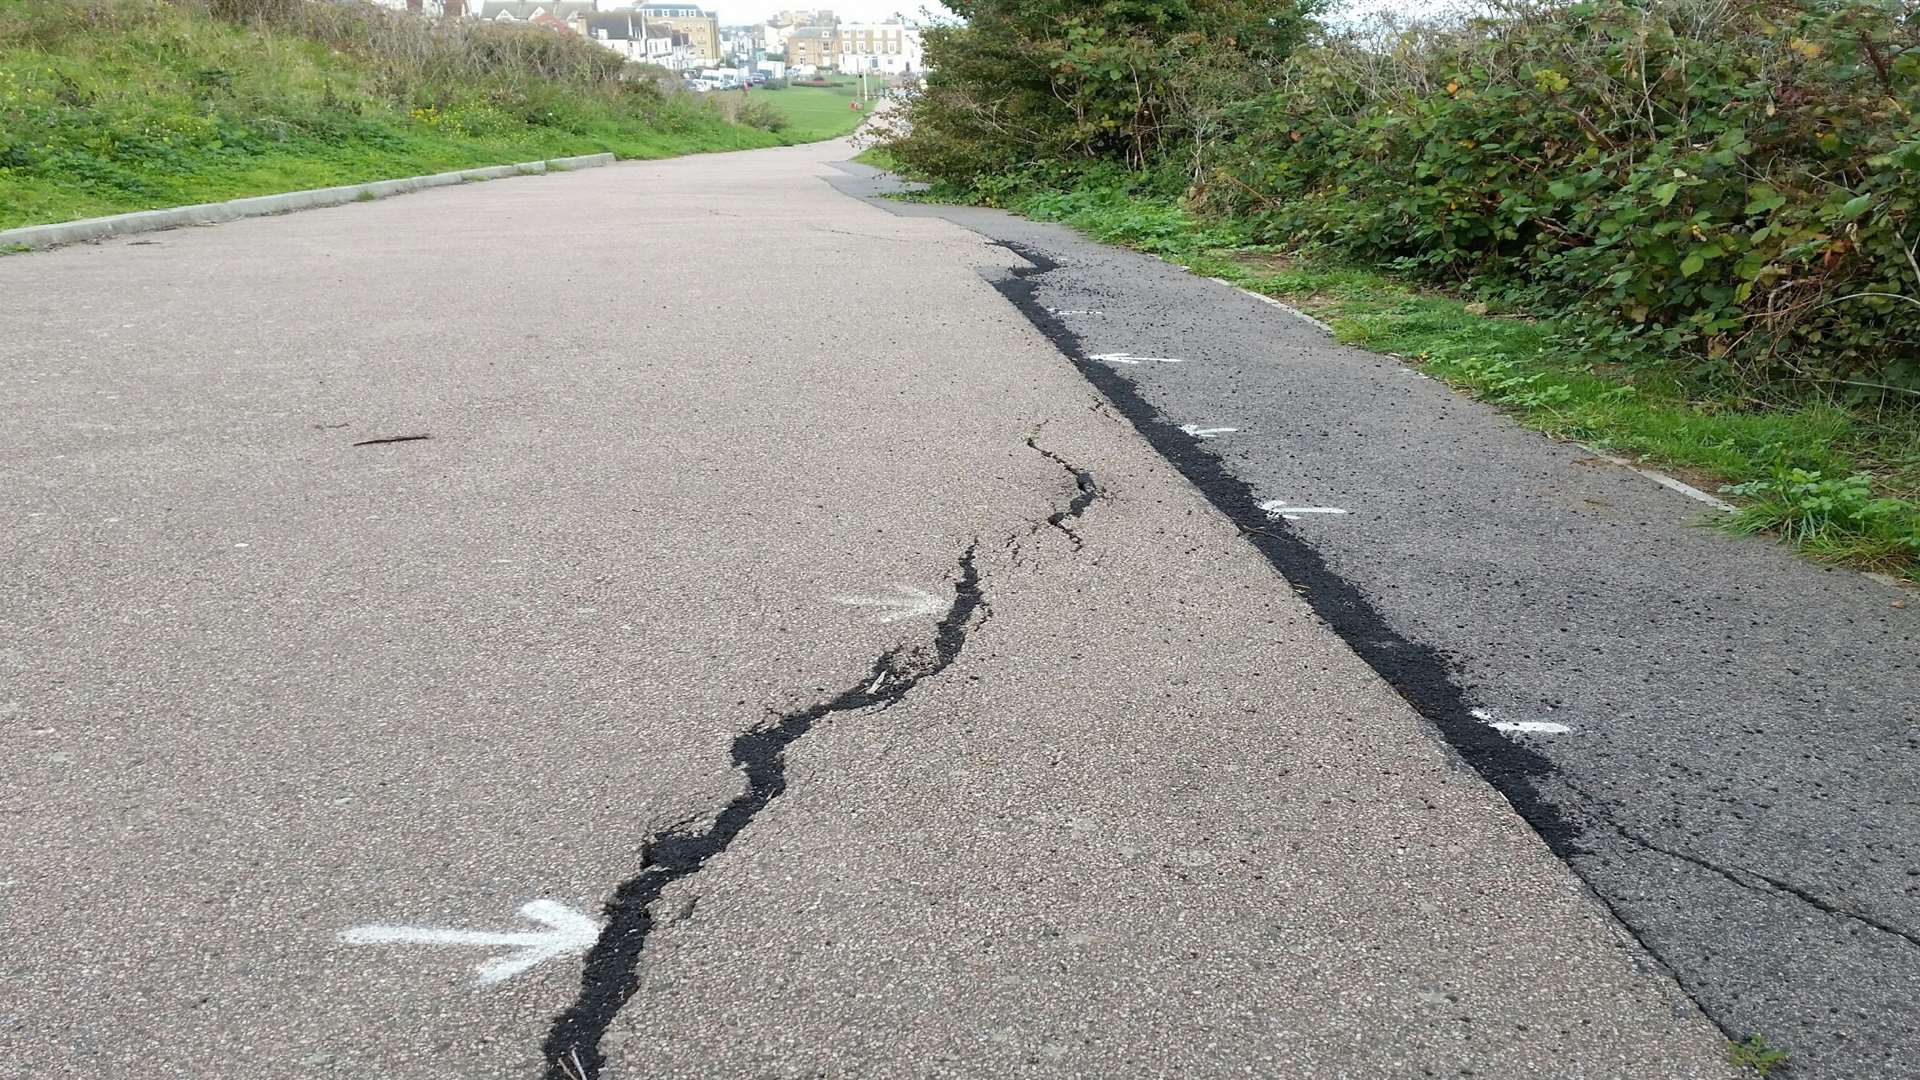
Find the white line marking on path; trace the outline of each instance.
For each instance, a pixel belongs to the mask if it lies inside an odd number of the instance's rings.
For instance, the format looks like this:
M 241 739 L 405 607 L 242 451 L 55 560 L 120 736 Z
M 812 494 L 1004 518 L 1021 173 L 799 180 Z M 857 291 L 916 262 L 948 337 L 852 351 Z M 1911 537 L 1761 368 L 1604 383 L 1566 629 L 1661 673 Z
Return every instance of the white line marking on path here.
M 1277 499 L 1261 503 L 1259 508 L 1266 513 L 1269 519 L 1280 518 L 1287 520 L 1298 520 L 1301 514 L 1345 515 L 1349 513 L 1345 508 L 1296 506 L 1288 504 L 1286 500 Z
M 891 623 L 918 616 L 932 614 L 942 611 L 948 605 L 944 599 L 917 588 L 893 584 L 891 588 L 902 595 L 898 597 L 835 597 L 836 602 L 844 605 L 878 607 L 892 610 L 875 620 L 881 623 Z
M 1504 721 L 1496 719 L 1490 712 L 1484 709 L 1477 708 L 1469 710 L 1470 715 L 1496 730 L 1512 733 L 1557 734 L 1567 734 L 1573 732 L 1569 726 L 1553 722 L 1537 721 Z
M 1046 308 L 1049 313 L 1058 316 L 1103 316 L 1104 311 L 1096 309 L 1068 309 Z
M 1583 449 L 1597 457 L 1612 464 L 1629 469 L 1679 493 L 1727 512 L 1734 512 L 1737 508 L 1728 502 L 1656 470 L 1644 468 L 1628 460 L 1604 452 L 1584 444 L 1578 444 Z
M 1233 289 L 1253 299 L 1277 308 L 1294 317 L 1305 322 L 1330 337 L 1335 336 L 1331 326 L 1323 321 L 1277 299 L 1234 284 L 1226 279 L 1211 277 L 1210 280 Z
M 1135 365 L 1145 362 L 1178 363 L 1183 363 L 1183 359 L 1160 357 L 1138 357 L 1126 352 L 1115 352 L 1113 353 L 1091 354 L 1088 359 L 1112 363 Z
M 548 927 L 542 931 L 492 932 L 416 926 L 372 925 L 357 927 L 340 932 L 338 940 L 350 944 L 412 944 L 508 947 L 516 950 L 476 965 L 480 984 L 498 983 L 550 959 L 585 953 L 594 945 L 601 931 L 600 923 L 564 904 L 545 899 L 528 902 L 519 909 L 520 916 Z
M 1238 432 L 1239 428 L 1229 427 L 1203 428 L 1190 424 L 1184 424 L 1180 426 L 1180 430 L 1189 435 L 1202 439 L 1208 439 L 1215 438 L 1222 434 Z

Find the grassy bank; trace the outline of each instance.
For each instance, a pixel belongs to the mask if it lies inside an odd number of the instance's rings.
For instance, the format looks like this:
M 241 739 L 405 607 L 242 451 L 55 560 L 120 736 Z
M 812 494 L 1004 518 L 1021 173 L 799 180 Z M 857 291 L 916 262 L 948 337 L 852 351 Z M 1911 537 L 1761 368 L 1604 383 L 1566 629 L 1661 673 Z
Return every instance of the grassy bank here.
M 637 159 L 796 142 L 797 133 L 766 130 L 778 124 L 687 94 L 668 92 L 605 49 L 552 31 L 481 24 L 438 24 L 368 6 L 226 1 L 206 6 L 184 0 L 17 0 L 0 5 L 0 228 L 476 166 L 599 152 Z
M 1249 244 L 1229 227 L 1199 222 L 1172 201 L 1095 188 L 1070 192 L 1008 194 L 999 201 L 1034 218 L 1066 222 L 1099 240 L 1135 247 L 1279 298 L 1330 323 L 1341 341 L 1407 359 L 1425 372 L 1502 408 L 1530 427 L 1670 469 L 1711 490 L 1718 488 L 1741 509 L 1718 522 L 1736 531 L 1771 531 L 1808 556 L 1920 580 L 1920 415 L 1893 396 L 1869 406 L 1820 396 L 1789 401 L 1744 399 L 1666 364 L 1622 365 L 1585 347 L 1578 327 L 1513 306 L 1489 305 L 1376 269 Z
M 780 132 L 789 142 L 810 142 L 836 138 L 849 134 L 867 117 L 873 103 L 863 103 L 860 111 L 851 110 L 848 103 L 858 98 L 858 82 L 834 87 L 790 86 L 778 89 L 750 90 L 751 95 L 762 100 L 786 118 L 787 124 Z

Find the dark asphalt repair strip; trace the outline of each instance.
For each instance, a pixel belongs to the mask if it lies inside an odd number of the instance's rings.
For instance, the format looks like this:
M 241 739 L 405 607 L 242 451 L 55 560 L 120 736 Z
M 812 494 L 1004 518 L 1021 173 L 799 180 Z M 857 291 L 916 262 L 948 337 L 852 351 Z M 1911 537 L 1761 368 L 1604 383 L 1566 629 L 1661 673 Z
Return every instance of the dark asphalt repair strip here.
M 1578 844 L 1582 830 L 1540 791 L 1540 781 L 1554 771 L 1546 757 L 1513 741 L 1471 715 L 1465 692 L 1454 680 L 1450 667 L 1438 650 L 1409 640 L 1390 625 L 1356 587 L 1330 570 L 1318 552 L 1281 521 L 1271 521 L 1250 486 L 1227 470 L 1219 458 L 1201 449 L 1194 438 L 1163 418 L 1127 379 L 1086 355 L 1078 336 L 1037 300 L 1038 278 L 1060 267 L 1043 253 L 1009 241 L 991 241 L 1032 264 L 1031 269 L 1013 268 L 1009 277 L 989 282 L 1011 303 L 1131 422 L 1150 445 L 1228 518 L 1336 634 L 1441 733 L 1458 754 L 1503 795 L 1563 861 L 1587 852 Z
M 1167 420 L 1120 373 L 1086 356 L 1078 336 L 1038 301 L 1038 278 L 1060 267 L 1053 259 L 1022 244 L 989 238 L 993 242 L 1032 264 L 1032 269 L 1013 268 L 1008 278 L 990 281 L 1134 426 L 1152 447 L 1224 514 L 1335 633 L 1440 733 L 1457 754 L 1500 793 L 1576 876 L 1584 882 L 1576 858 L 1595 854 L 1580 844 L 1585 829 L 1541 792 L 1541 782 L 1556 771 L 1548 758 L 1510 739 L 1471 714 L 1466 694 L 1439 650 L 1410 640 L 1393 628 L 1357 587 L 1331 570 L 1318 552 L 1282 521 L 1270 520 L 1249 485 L 1228 471 L 1221 459 L 1199 447 L 1198 441 Z M 1587 892 L 1638 942 L 1647 957 L 1667 973 L 1696 1009 L 1732 1041 L 1736 1034 L 1703 1006 L 1694 988 L 1646 940 L 1644 933 L 1606 894 L 1588 884 Z
M 600 1045 L 614 1017 L 639 986 L 639 963 L 656 920 L 649 907 L 669 884 L 696 874 L 711 858 L 728 849 L 755 817 L 786 790 L 785 751 L 829 715 L 878 707 L 881 711 L 899 702 L 916 684 L 947 669 L 960 654 L 979 614 L 981 626 L 992 614 L 980 586 L 974 545 L 969 545 L 959 560 L 954 602 L 936 626 L 930 657 L 924 648 L 901 645 L 880 655 L 860 682 L 829 700 L 783 714 L 735 737 L 730 751 L 734 766 L 745 778 L 745 787 L 704 827 L 695 831 L 684 821 L 655 834 L 642 849 L 640 872 L 620 885 L 605 907 L 606 926 L 585 959 L 580 992 L 574 1003 L 555 1020 L 543 1044 L 547 1080 L 596 1080 L 606 1061 Z

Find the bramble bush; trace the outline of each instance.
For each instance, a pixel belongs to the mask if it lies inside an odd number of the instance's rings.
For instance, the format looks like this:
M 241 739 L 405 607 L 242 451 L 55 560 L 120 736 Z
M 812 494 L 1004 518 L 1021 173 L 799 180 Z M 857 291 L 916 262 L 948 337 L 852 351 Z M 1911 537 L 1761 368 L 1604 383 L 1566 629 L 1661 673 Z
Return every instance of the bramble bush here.
M 1599 352 L 1655 358 L 1742 392 L 1799 383 L 1868 396 L 1920 391 L 1920 224 L 1912 220 L 1920 190 L 1920 18 L 1905 0 L 1596 0 L 1507 11 L 1455 27 L 1337 36 L 1292 55 L 1273 90 L 1240 105 L 1192 200 L 1206 211 L 1243 220 L 1262 241 L 1323 247 L 1494 294 L 1578 313 Z
M 900 165 L 946 192 L 1009 205 L 1036 191 L 1108 186 L 1129 192 L 1183 190 L 1187 208 L 1265 244 L 1330 251 L 1575 317 L 1592 352 L 1653 363 L 1725 394 L 1785 397 L 1811 390 L 1841 401 L 1920 397 L 1920 123 L 1920 5 L 1910 0 L 1505 0 L 1494 14 L 1450 25 L 1315 30 L 1316 0 L 1277 7 L 1207 0 L 1154 0 L 1104 5 L 973 0 L 958 7 L 968 24 L 928 30 L 929 86 L 902 111 L 881 144 Z
M 881 135 L 890 153 L 907 169 L 965 189 L 1011 177 L 1014 183 L 1060 178 L 1105 161 L 1145 170 L 1172 161 L 1192 161 L 1225 131 L 1221 125 L 1228 106 L 1269 86 L 1266 77 L 1306 33 L 1321 0 L 1123 0 L 1097 5 L 1058 0 L 951 0 L 947 6 L 967 21 L 926 29 L 927 86 Z

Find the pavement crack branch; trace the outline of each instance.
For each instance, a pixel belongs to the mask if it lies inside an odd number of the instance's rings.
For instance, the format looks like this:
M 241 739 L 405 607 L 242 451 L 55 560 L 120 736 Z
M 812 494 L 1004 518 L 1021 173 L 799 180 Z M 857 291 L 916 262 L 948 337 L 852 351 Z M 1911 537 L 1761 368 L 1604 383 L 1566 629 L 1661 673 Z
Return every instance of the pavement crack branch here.
M 1658 853 L 1715 874 L 1744 889 L 1767 894 L 1788 896 L 1829 915 L 1854 921 L 1915 946 L 1920 946 L 1920 934 L 1897 927 L 1866 914 L 1845 908 L 1793 884 L 1749 868 L 1723 866 L 1697 856 L 1659 844 L 1615 822 L 1613 828 L 1623 840 L 1640 848 Z
M 744 778 L 743 788 L 710 819 L 678 823 L 655 834 L 642 849 L 640 871 L 620 885 L 605 906 L 605 928 L 585 959 L 580 990 L 575 1002 L 554 1020 L 543 1045 L 545 1080 L 597 1080 L 606 1062 L 600 1045 L 612 1021 L 638 987 L 640 963 L 651 931 L 661 922 L 650 909 L 668 885 L 696 874 L 715 856 L 727 850 L 761 812 L 787 790 L 786 750 L 827 718 L 840 713 L 889 709 L 920 683 L 941 673 L 957 659 L 971 634 L 991 617 L 976 564 L 977 542 L 968 546 L 959 561 L 954 600 L 926 644 L 898 646 L 881 654 L 860 680 L 831 699 L 774 716 L 735 737 L 731 750 L 733 766 Z
M 1097 484 L 1092 473 L 1072 464 L 1057 454 L 1037 445 L 1037 434 L 1026 438 L 1026 445 L 1044 457 L 1054 462 L 1073 477 L 1077 490 L 1067 507 L 1048 516 L 1047 524 L 1065 534 L 1076 552 L 1084 548 L 1084 541 L 1066 522 L 1080 517 L 1093 502 L 1104 494 Z

